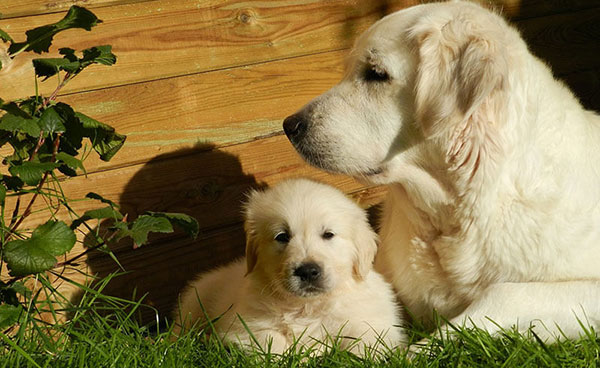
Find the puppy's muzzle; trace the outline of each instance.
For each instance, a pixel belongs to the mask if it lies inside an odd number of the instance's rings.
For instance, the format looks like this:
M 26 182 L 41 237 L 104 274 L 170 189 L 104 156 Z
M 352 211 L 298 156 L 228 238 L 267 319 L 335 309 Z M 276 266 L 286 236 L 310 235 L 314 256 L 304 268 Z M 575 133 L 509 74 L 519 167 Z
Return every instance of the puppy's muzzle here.
M 311 284 L 316 286 L 320 282 L 322 274 L 321 267 L 315 263 L 311 262 L 309 263 L 304 263 L 297 267 L 294 271 L 294 276 L 298 277 L 303 284 Z
M 307 120 L 305 114 L 301 112 L 299 112 L 286 118 L 283 123 L 283 128 L 286 135 L 291 142 L 294 143 L 301 141 L 306 134 L 308 126 Z

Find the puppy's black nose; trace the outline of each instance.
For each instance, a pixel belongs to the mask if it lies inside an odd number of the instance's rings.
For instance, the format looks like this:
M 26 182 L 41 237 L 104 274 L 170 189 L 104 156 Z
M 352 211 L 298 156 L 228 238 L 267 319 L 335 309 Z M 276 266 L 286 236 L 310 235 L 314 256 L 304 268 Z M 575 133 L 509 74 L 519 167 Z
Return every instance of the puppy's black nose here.
M 307 124 L 305 119 L 302 113 L 297 113 L 290 116 L 285 119 L 283 123 L 283 127 L 284 131 L 288 138 L 292 141 L 297 141 L 301 139 L 306 132 L 307 128 Z
M 297 267 L 294 271 L 294 275 L 298 277 L 305 282 L 313 282 L 317 280 L 321 277 L 321 270 L 320 266 L 315 263 L 305 263 Z

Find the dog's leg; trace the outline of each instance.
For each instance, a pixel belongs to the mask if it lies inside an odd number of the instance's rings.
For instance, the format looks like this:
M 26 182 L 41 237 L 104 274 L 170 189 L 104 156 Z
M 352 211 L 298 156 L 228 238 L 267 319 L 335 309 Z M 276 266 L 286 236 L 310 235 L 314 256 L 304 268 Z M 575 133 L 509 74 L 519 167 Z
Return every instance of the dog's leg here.
M 435 335 L 446 335 L 454 330 L 452 326 L 459 328 L 477 327 L 485 330 L 494 335 L 505 329 L 517 328 L 519 332 L 525 333 L 530 330 L 538 336 L 541 340 L 551 342 L 565 338 L 573 339 L 581 336 L 585 333 L 582 327 L 593 327 L 596 333 L 600 328 L 600 281 L 583 280 L 581 281 L 549 282 L 515 283 L 500 283 L 492 285 L 461 314 L 449 320 L 449 324 L 444 324 Z M 414 353 L 418 352 L 422 347 L 427 345 L 428 340 L 424 339 L 413 346 L 409 349 Z

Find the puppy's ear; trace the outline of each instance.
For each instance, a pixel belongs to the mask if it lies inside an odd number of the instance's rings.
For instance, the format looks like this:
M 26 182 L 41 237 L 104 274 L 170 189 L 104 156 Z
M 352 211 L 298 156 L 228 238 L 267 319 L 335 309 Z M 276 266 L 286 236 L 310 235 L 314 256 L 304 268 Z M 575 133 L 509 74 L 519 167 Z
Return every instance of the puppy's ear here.
M 251 233 L 247 231 L 246 240 L 246 247 L 245 252 L 246 258 L 247 270 L 246 275 L 252 272 L 257 262 L 258 256 L 258 243 Z
M 418 48 L 419 60 L 416 79 L 416 93 L 415 104 L 417 121 L 422 128 L 425 136 L 439 139 L 447 144 L 445 148 L 449 162 L 461 166 L 472 156 L 474 162 L 477 154 L 471 155 L 469 151 L 494 140 L 494 130 L 504 121 L 503 114 L 506 101 L 503 97 L 508 83 L 508 68 L 506 38 L 502 31 L 510 31 L 507 26 L 494 18 L 490 18 L 490 25 L 482 22 L 475 24 L 470 22 L 468 17 L 457 16 L 440 28 L 417 24 L 411 32 Z
M 243 213 L 245 218 L 244 227 L 246 235 L 246 245 L 245 252 L 247 267 L 247 274 L 252 272 L 257 262 L 258 256 L 258 246 L 259 242 L 257 238 L 258 232 L 256 221 L 256 214 L 259 198 L 262 193 L 258 191 L 254 190 L 248 193 L 246 202 L 244 205 Z
M 377 249 L 377 235 L 370 227 L 366 219 L 365 219 L 355 227 L 354 241 L 355 249 L 355 257 L 353 267 L 353 274 L 356 280 L 363 280 L 372 268 L 373 263 Z

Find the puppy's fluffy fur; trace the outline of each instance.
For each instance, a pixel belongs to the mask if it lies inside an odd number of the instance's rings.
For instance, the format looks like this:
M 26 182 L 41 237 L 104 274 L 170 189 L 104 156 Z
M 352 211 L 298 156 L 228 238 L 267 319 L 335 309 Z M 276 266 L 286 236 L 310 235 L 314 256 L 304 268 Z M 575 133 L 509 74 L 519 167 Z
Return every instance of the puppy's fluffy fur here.
M 391 281 L 404 305 L 417 317 L 429 321 L 433 308 L 457 325 L 474 323 L 492 332 L 515 325 L 523 332 L 533 325 L 536 333 L 543 338 L 565 336 L 576 337 L 582 332 L 578 319 L 599 329 L 600 325 L 600 120 L 597 114 L 584 110 L 572 93 L 553 77 L 549 68 L 530 53 L 520 35 L 499 16 L 473 3 L 454 2 L 417 5 L 383 18 L 362 35 L 349 55 L 347 75 L 339 84 L 284 121 L 284 129 L 297 150 L 309 162 L 326 170 L 348 174 L 390 187 L 382 221 L 380 249 L 374 266 Z
M 391 348 L 400 344 L 404 336 L 399 326 L 401 322 L 392 287 L 371 267 L 376 251 L 376 234 L 371 230 L 364 211 L 339 191 L 329 186 L 304 179 L 297 179 L 283 182 L 263 192 L 257 191 L 251 193 L 245 210 L 247 239 L 246 258 L 201 276 L 190 284 L 181 297 L 180 309 L 175 313 L 175 320 L 187 328 L 192 322 L 205 321 L 205 315 L 215 321 L 214 326 L 221 337 L 248 347 L 254 343 L 241 322 L 240 317 L 265 350 L 272 339 L 271 351 L 284 352 L 295 340 L 320 350 L 329 337 L 342 336 L 341 346 L 362 354 L 365 347 L 374 347 L 381 342 Z

